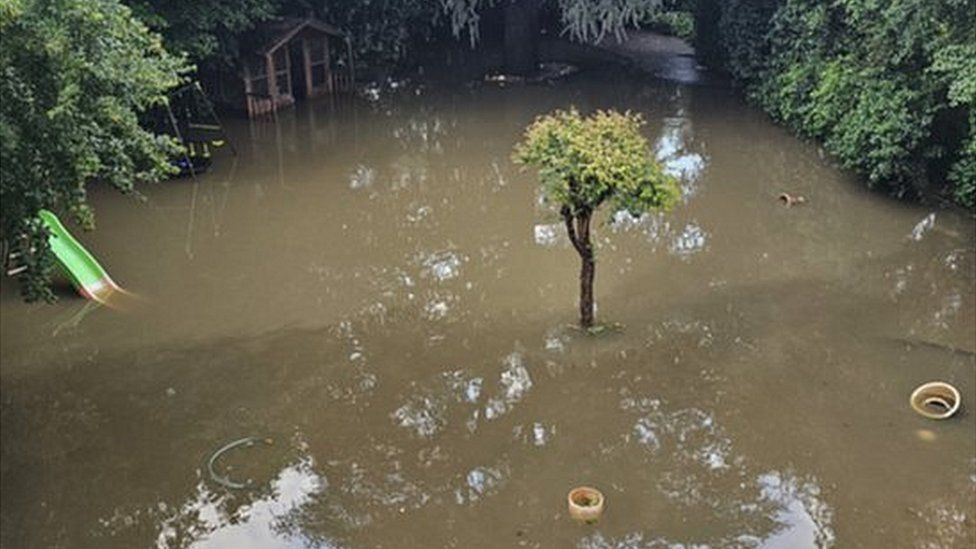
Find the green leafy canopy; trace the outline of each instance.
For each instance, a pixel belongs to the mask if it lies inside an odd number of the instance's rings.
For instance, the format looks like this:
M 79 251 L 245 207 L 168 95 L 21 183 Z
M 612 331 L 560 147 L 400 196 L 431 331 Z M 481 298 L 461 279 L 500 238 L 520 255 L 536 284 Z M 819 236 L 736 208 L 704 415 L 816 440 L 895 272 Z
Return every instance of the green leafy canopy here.
M 541 186 L 547 200 L 569 209 L 572 215 L 589 214 L 609 199 L 617 210 L 625 210 L 636 216 L 651 210 L 667 210 L 679 199 L 679 189 L 675 179 L 663 171 L 651 152 L 648 142 L 641 132 L 644 122 L 640 114 L 599 110 L 588 116 L 582 116 L 575 108 L 567 111 L 559 110 L 538 118 L 527 128 L 523 141 L 516 146 L 513 159 L 517 163 L 537 167 Z
M 698 28 L 696 49 L 712 63 L 728 70 L 744 87 L 749 97 L 777 119 L 803 136 L 819 141 L 841 164 L 865 176 L 869 184 L 901 194 L 926 188 L 926 181 L 952 192 L 959 204 L 976 208 L 976 61 L 976 1 L 967 0 L 699 0 Z
M 48 286 L 53 266 L 47 252 L 47 235 L 36 213 L 44 207 L 70 211 L 79 223 L 91 227 L 95 220 L 86 199 L 86 185 L 93 182 L 106 183 L 124 192 L 131 190 L 134 182 L 158 180 L 169 172 L 168 156 L 176 150 L 173 141 L 142 129 L 137 114 L 166 100 L 166 92 L 180 82 L 188 67 L 184 59 L 167 53 L 159 37 L 131 15 L 131 11 L 116 0 L 0 0 L 0 69 L 3 73 L 0 87 L 0 235 L 20 256 L 19 260 L 27 266 L 23 288 L 28 298 L 53 298 Z

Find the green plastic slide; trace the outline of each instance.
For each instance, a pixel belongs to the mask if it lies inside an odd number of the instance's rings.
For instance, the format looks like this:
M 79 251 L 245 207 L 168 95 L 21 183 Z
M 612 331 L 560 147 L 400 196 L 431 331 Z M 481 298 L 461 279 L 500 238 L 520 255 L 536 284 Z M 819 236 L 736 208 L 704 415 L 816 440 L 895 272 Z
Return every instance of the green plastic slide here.
M 39 216 L 51 234 L 49 238 L 49 244 L 52 252 L 61 268 L 81 295 L 87 298 L 103 303 L 114 293 L 122 291 L 97 261 L 67 230 L 55 214 L 47 210 L 40 210 Z

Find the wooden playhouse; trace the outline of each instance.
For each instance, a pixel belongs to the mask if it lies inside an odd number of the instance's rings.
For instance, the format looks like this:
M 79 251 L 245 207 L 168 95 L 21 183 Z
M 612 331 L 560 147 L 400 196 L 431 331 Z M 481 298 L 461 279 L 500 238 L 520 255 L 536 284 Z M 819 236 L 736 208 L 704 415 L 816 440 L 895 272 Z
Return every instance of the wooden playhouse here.
M 243 56 L 241 71 L 237 76 L 243 81 L 243 102 L 236 92 L 237 100 L 228 101 L 244 108 L 251 118 L 275 112 L 279 109 L 294 104 L 296 100 L 349 91 L 353 88 L 355 70 L 351 44 L 346 34 L 331 25 L 314 18 L 281 17 L 263 23 L 245 40 L 259 46 Z M 228 99 L 222 90 L 221 95 Z

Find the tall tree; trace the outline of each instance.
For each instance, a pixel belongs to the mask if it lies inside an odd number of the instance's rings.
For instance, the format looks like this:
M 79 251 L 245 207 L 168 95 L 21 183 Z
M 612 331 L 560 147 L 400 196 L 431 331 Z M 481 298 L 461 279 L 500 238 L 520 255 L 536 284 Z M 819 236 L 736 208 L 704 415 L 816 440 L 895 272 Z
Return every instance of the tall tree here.
M 595 255 L 591 237 L 591 225 L 594 213 L 603 204 L 609 201 L 615 211 L 624 210 L 635 216 L 654 210 L 668 210 L 679 198 L 678 181 L 665 173 L 655 160 L 648 143 L 640 130 L 644 122 L 639 115 L 631 113 L 622 114 L 614 111 L 599 111 L 585 117 L 574 109 L 567 111 L 558 111 L 535 120 L 527 129 L 523 140 L 516 146 L 513 158 L 517 163 L 536 167 L 544 197 L 558 208 L 571 242 L 581 259 L 579 312 L 581 328 L 590 329 L 594 322 L 594 301 Z
M 37 213 L 42 207 L 68 210 L 81 225 L 93 227 L 94 215 L 86 200 L 86 185 L 97 180 L 127 193 L 137 181 L 156 181 L 169 171 L 168 159 L 176 146 L 168 139 L 146 131 L 140 126 L 137 114 L 166 100 L 166 91 L 178 84 L 188 67 L 182 58 L 167 53 L 159 38 L 134 17 L 129 9 L 115 0 L 1 0 L 0 5 L 0 71 L 0 201 L 0 237 L 17 252 L 28 270 L 22 275 L 22 289 L 28 299 L 53 298 L 49 285 L 53 265 L 48 253 L 47 233 Z

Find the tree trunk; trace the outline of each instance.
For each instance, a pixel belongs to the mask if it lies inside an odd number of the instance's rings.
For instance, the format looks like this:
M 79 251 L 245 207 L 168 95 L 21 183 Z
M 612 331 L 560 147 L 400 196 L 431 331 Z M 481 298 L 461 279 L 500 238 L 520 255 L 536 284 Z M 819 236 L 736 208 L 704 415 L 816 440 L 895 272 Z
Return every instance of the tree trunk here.
M 504 60 L 506 73 L 526 76 L 536 74 L 538 65 L 538 55 L 542 0 L 507 0 L 504 10 Z
M 594 309 L 593 290 L 595 271 L 595 263 L 591 253 L 587 256 L 581 256 L 580 287 L 580 298 L 579 302 L 580 316 L 580 326 L 585 329 L 591 328 L 594 323 Z
M 580 327 L 586 329 L 591 328 L 594 323 L 594 305 L 593 290 L 595 274 L 595 263 L 592 245 L 590 239 L 590 223 L 592 212 L 587 210 L 581 211 L 575 215 L 569 206 L 563 206 L 560 211 L 566 227 L 569 239 L 581 258 L 579 307 L 580 313 Z

